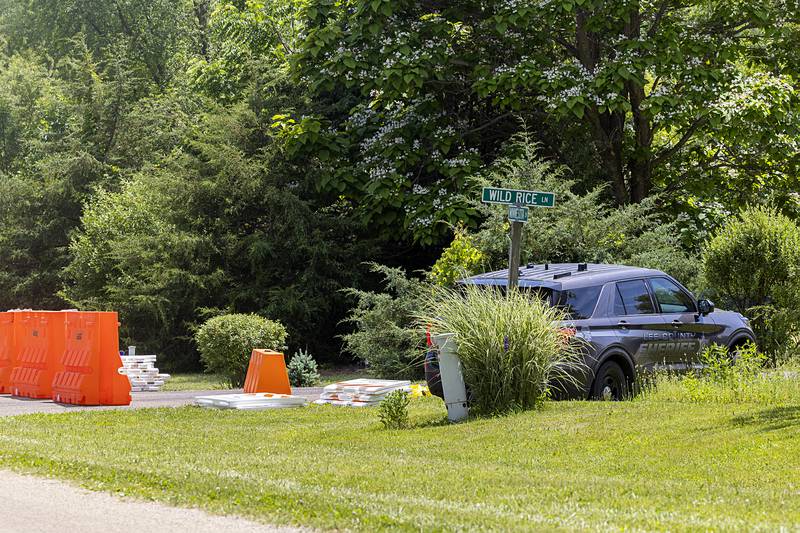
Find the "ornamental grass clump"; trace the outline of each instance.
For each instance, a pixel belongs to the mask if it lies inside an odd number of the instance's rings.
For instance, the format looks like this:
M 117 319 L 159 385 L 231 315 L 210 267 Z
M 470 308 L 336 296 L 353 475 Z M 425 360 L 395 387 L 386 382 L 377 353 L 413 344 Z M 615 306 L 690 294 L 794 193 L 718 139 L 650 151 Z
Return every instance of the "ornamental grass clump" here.
M 418 325 L 429 328 L 434 333 L 455 333 L 458 353 L 462 366 L 465 383 L 472 396 L 471 411 L 484 415 L 540 407 L 547 398 L 554 383 L 569 385 L 586 370 L 583 360 L 583 347 L 575 338 L 570 339 L 563 334 L 559 323 L 565 319 L 563 312 L 553 308 L 535 296 L 518 290 L 512 290 L 506 294 L 497 288 L 469 285 L 459 290 L 441 288 L 433 289 L 423 303 L 423 311 L 417 314 Z

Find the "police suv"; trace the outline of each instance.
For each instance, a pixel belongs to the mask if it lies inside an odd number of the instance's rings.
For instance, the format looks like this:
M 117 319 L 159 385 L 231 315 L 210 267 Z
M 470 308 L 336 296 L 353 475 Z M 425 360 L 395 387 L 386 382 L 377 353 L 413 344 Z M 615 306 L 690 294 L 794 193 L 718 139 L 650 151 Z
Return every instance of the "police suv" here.
M 562 325 L 587 344 L 585 359 L 589 372 L 576 377 L 579 385 L 561 393 L 561 397 L 622 399 L 632 393 L 637 373 L 657 369 L 680 371 L 699 365 L 698 354 L 709 344 L 715 343 L 733 350 L 749 342 L 755 342 L 755 336 L 746 317 L 736 312 L 715 310 L 713 303 L 704 299 L 697 300 L 689 291 L 673 278 L 661 271 L 620 265 L 575 263 L 534 265 L 530 263 L 519 271 L 519 289 L 533 292 L 553 305 L 564 310 L 570 321 Z M 507 286 L 508 271 L 502 270 L 466 278 L 459 283 L 489 286 Z M 429 352 L 425 362 L 426 379 L 433 393 L 442 396 L 435 352 Z

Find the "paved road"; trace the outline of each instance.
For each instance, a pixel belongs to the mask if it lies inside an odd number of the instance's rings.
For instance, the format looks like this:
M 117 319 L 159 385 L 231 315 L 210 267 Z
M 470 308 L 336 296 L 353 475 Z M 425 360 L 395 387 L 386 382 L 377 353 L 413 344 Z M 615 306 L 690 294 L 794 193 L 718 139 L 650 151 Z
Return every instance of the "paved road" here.
M 262 532 L 279 533 L 293 533 L 306 530 L 297 528 L 273 527 L 235 517 L 215 516 L 196 509 L 174 508 L 155 503 L 122 499 L 107 493 L 89 491 L 60 481 L 33 477 L 0 470 L 0 493 L 2 497 L 2 519 L 0 530 L 18 533 L 71 532 L 92 533 L 138 533 L 147 532 L 170 533 L 183 533 L 187 531 L 194 533 L 258 533 Z
M 193 404 L 195 396 L 229 394 L 243 392 L 239 390 L 213 390 L 211 391 L 143 392 L 132 392 L 132 404 L 128 406 L 99 406 L 89 407 L 58 404 L 48 400 L 35 400 L 5 396 L 0 396 L 0 417 L 34 413 L 60 413 L 81 410 L 130 409 L 153 407 L 176 407 Z M 317 399 L 322 392 L 322 388 L 294 388 L 293 394 L 306 397 L 310 400 Z

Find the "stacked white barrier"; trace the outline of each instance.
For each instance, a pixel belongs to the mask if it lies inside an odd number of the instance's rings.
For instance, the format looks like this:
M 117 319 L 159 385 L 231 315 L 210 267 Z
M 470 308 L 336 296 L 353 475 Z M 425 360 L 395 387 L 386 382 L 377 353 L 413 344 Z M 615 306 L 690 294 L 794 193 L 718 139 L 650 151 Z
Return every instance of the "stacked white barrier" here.
M 411 381 L 399 380 L 359 379 L 355 379 L 336 383 L 326 386 L 321 396 L 313 403 L 320 404 L 328 404 L 355 407 L 366 407 L 379 404 L 388 394 L 396 390 L 410 391 Z
M 256 410 L 286 408 L 302 407 L 307 404 L 307 400 L 302 397 L 282 394 L 264 393 L 245 393 L 243 394 L 232 394 L 203 396 L 195 397 L 195 403 L 199 406 L 209 408 L 226 409 L 249 410 Z
M 160 373 L 158 368 L 155 367 L 157 357 L 154 355 L 129 355 L 121 357 L 123 365 L 119 372 L 128 376 L 131 383 L 131 390 L 140 392 L 143 391 L 149 391 L 154 392 L 159 390 L 170 377 L 169 374 Z

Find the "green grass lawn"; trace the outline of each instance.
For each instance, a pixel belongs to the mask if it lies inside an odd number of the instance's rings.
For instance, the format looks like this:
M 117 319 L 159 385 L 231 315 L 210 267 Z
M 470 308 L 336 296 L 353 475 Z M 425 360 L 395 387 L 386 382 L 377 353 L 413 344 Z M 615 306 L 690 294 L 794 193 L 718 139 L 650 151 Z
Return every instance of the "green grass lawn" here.
M 194 373 L 189 374 L 172 374 L 170 379 L 166 381 L 162 389 L 164 391 L 182 391 L 227 389 L 229 386 L 224 381 L 222 377 L 214 374 Z
M 322 386 L 341 381 L 364 378 L 374 378 L 363 369 L 355 367 L 335 367 L 333 368 L 321 368 L 319 371 L 321 379 L 320 384 Z
M 273 523 L 368 531 L 379 529 L 563 529 L 775 530 L 800 528 L 800 402 L 768 406 L 760 404 L 703 404 L 647 399 L 621 403 L 565 402 L 548 404 L 544 410 L 454 425 L 441 424 L 445 409 L 439 399 L 427 398 L 412 401 L 412 430 L 383 431 L 375 410 L 312 406 L 304 409 L 257 412 L 214 411 L 195 408 L 82 412 L 54 415 L 29 415 L 4 419 L 0 431 L 0 466 L 75 480 L 89 487 L 224 513 L 234 513 Z

